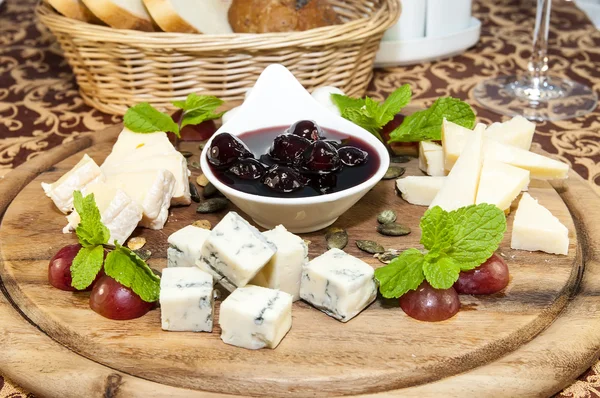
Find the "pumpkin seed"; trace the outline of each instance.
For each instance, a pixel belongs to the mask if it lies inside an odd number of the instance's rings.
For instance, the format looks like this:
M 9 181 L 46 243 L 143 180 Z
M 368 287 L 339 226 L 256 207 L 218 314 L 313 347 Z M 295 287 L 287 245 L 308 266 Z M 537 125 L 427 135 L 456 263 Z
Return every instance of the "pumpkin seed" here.
M 402 236 L 407 235 L 411 233 L 411 229 L 409 227 L 393 222 L 392 223 L 382 224 L 378 225 L 377 230 L 380 234 L 388 236 Z
M 405 168 L 402 167 L 390 166 L 383 177 L 381 178 L 384 180 L 395 179 L 401 176 L 405 173 Z
M 193 161 L 188 163 L 189 167 L 196 169 L 201 170 L 201 166 L 199 162 Z
M 198 149 L 201 151 L 204 149 L 205 145 L 205 143 L 201 143 L 198 145 Z
M 192 155 L 193 157 L 193 153 L 188 151 L 179 151 L 186 159 L 191 157 Z
M 374 257 L 378 259 L 381 262 L 385 264 L 389 264 L 395 258 L 400 255 L 400 251 L 395 249 L 389 249 L 381 253 L 374 254 Z
M 209 182 L 204 188 L 203 192 L 203 196 L 206 198 L 212 197 L 216 195 L 220 195 L 222 193 L 221 192 L 217 190 L 215 186 L 211 183 Z
M 127 247 L 132 250 L 137 250 L 142 248 L 146 243 L 146 239 L 142 237 L 131 237 L 127 242 Z
M 385 224 L 393 222 L 395 222 L 397 218 L 396 213 L 392 210 L 385 210 L 380 213 L 379 213 L 377 217 L 377 221 L 381 224 Z
M 191 198 L 194 202 L 199 203 L 201 199 L 197 189 L 195 185 L 191 182 L 189 183 L 190 193 Z
M 192 223 L 193 226 L 200 228 L 209 230 L 212 228 L 212 224 L 207 220 L 197 220 Z
M 197 184 L 203 187 L 207 187 L 205 186 L 210 182 L 204 174 L 200 174 L 197 178 L 196 180 Z
M 202 201 L 198 206 L 196 210 L 197 213 L 203 213 L 201 214 L 209 213 L 213 213 L 218 212 L 226 208 L 229 202 L 226 198 L 212 198 Z
M 366 240 L 357 240 L 356 243 L 357 247 L 361 250 L 371 254 L 382 253 L 385 251 L 384 247 L 382 246 L 378 243 L 374 241 Z
M 390 162 L 393 163 L 406 163 L 410 161 L 411 159 L 410 157 L 406 156 L 393 156 L 390 158 Z
M 151 257 L 151 251 L 147 249 L 136 249 L 138 250 L 133 250 L 134 253 L 143 260 L 146 261 Z
M 336 248 L 341 250 L 345 248 L 348 243 L 348 236 L 347 232 L 343 229 L 336 227 L 332 227 L 327 230 L 327 232 L 325 236 L 327 244 L 328 249 Z

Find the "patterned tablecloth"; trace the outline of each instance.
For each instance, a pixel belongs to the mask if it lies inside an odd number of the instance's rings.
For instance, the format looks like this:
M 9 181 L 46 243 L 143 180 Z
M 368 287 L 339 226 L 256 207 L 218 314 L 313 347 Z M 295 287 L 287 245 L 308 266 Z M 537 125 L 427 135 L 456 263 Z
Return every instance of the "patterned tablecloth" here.
M 71 72 L 54 38 L 34 19 L 33 10 L 36 0 L 7 0 L 0 7 L 0 178 L 14 167 L 51 148 L 74 139 L 81 133 L 98 130 L 120 121 L 119 117 L 104 114 L 88 107 L 79 95 Z M 414 103 L 425 106 L 438 97 L 449 95 L 466 99 L 474 105 L 482 122 L 488 123 L 498 120 L 496 116 L 475 106 L 471 91 L 475 84 L 484 78 L 501 73 L 509 73 L 524 69 L 529 55 L 535 0 L 474 0 L 474 15 L 483 21 L 482 35 L 479 44 L 462 55 L 449 59 L 407 67 L 400 67 L 377 70 L 368 95 L 381 99 L 400 84 L 410 83 L 415 95 Z M 550 41 L 550 64 L 552 72 L 593 86 L 596 92 L 600 92 L 600 34 L 574 4 L 565 0 L 555 0 Z M 567 162 L 600 193 L 600 108 L 593 113 L 576 119 L 552 123 L 539 124 L 534 144 Z M 561 397 L 600 397 L 600 361 L 562 393 Z M 33 396 L 20 389 L 0 375 L 0 398 Z

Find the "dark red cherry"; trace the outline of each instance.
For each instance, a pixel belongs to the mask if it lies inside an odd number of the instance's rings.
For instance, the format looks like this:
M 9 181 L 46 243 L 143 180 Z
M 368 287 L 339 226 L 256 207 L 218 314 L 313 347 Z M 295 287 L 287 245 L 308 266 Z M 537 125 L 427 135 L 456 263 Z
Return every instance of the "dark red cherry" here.
M 297 158 L 303 153 L 310 144 L 309 140 L 296 135 L 288 134 L 282 134 L 275 138 L 269 150 L 269 154 L 275 162 L 286 165 L 291 165 L 295 163 Z
M 263 183 L 269 188 L 279 192 L 286 193 L 295 191 L 301 189 L 306 185 L 307 181 L 303 176 L 290 167 L 276 165 L 267 171 L 263 179 Z
M 368 156 L 367 152 L 355 147 L 350 146 L 346 146 L 339 149 L 338 152 L 341 161 L 344 165 L 349 166 L 355 166 L 360 165 L 366 163 Z
M 300 165 L 303 171 L 311 173 L 329 173 L 338 170 L 341 166 L 340 158 L 338 152 L 333 145 L 324 141 L 315 141 L 304 151 L 300 160 Z
M 266 171 L 266 167 L 259 161 L 255 159 L 251 158 L 246 158 L 240 160 L 233 165 L 227 170 L 231 173 L 242 179 L 249 180 L 256 180 L 262 178 Z
M 314 189 L 324 194 L 331 193 L 335 188 L 337 184 L 337 175 L 334 173 L 330 173 L 326 174 L 318 174 L 313 177 L 311 177 L 310 184 Z
M 244 158 L 253 158 L 253 155 L 245 144 L 238 138 L 228 133 L 222 133 L 215 136 L 207 153 L 207 160 L 213 165 L 219 168 L 225 168 L 231 165 L 237 161 Z
M 293 124 L 287 131 L 288 133 L 308 139 L 314 141 L 322 139 L 322 131 L 320 127 L 313 121 L 309 120 L 302 120 Z

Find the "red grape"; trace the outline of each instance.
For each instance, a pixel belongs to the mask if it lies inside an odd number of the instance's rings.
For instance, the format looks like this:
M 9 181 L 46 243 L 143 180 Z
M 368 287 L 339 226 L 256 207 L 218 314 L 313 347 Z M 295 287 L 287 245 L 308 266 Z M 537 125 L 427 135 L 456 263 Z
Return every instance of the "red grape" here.
M 461 294 L 471 294 L 475 295 L 492 294 L 499 292 L 507 286 L 509 281 L 509 272 L 508 267 L 504 260 L 499 256 L 494 253 L 488 260 L 478 267 L 472 270 L 461 272 L 459 278 L 454 286 L 457 292 Z
M 70 291 L 77 291 L 77 289 L 71 285 L 72 281 L 72 278 L 70 269 L 73 261 L 82 246 L 79 244 L 74 244 L 63 247 L 55 254 L 50 261 L 48 269 L 48 278 L 51 285 L 61 290 Z M 93 283 L 83 291 L 87 291 L 91 290 L 94 284 L 103 273 L 102 269 Z
M 450 318 L 456 314 L 460 308 L 460 302 L 457 294 L 454 288 L 444 289 L 435 289 L 425 280 L 416 290 L 405 293 L 400 299 L 400 306 L 406 314 L 413 318 L 423 321 L 432 322 L 442 321 Z
M 155 304 L 144 301 L 136 294 L 131 289 L 124 286 L 109 276 L 104 275 L 94 286 L 90 296 L 90 307 L 97 313 L 107 318 L 115 320 L 125 320 L 134 319 L 142 316 L 152 309 Z

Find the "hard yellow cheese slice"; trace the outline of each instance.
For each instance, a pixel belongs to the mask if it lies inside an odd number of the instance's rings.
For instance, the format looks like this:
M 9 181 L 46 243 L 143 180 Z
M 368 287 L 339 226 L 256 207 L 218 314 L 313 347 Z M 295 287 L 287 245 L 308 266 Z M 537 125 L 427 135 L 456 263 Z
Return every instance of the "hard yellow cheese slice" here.
M 492 159 L 486 158 L 483 163 L 476 200 L 476 204 L 484 203 L 493 204 L 502 210 L 506 210 L 510 208 L 512 202 L 529 183 L 529 171 L 512 166 Z
M 424 172 L 431 176 L 445 176 L 444 157 L 442 146 L 440 144 L 428 141 L 421 141 L 419 144 L 419 168 Z
M 435 176 L 407 176 L 396 181 L 396 185 L 401 194 L 402 198 L 411 204 L 425 206 L 429 206 L 443 185 L 447 177 Z

